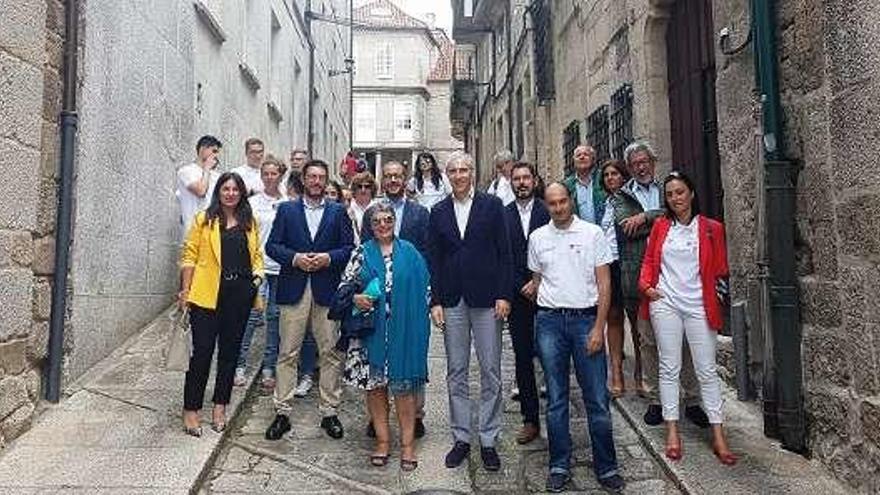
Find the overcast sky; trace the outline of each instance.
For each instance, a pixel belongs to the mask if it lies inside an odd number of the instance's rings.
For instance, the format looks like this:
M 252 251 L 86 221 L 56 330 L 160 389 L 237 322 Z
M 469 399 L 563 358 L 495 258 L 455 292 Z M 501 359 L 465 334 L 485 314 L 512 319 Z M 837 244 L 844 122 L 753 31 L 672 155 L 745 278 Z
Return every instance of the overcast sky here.
M 451 0 L 390 0 L 409 14 L 421 20 L 425 21 L 425 14 L 433 12 L 436 16 L 436 26 L 445 30 L 451 36 L 452 19 Z M 371 0 L 355 0 L 355 6 L 364 5 Z

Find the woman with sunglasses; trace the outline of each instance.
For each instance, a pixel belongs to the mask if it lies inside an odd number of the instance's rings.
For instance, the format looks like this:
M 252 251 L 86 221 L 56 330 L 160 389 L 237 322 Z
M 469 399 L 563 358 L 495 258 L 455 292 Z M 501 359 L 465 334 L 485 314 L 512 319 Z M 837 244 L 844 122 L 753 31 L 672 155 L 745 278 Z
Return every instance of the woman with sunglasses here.
M 436 160 L 432 154 L 427 152 L 423 152 L 418 155 L 416 161 L 417 169 L 412 178 L 408 181 L 406 189 L 409 196 L 423 206 L 430 210 L 434 205 L 446 197 L 452 190 L 449 180 L 445 174 L 441 172 Z
M 722 464 L 733 465 L 738 459 L 729 449 L 722 427 L 722 401 L 720 380 L 716 370 L 716 349 L 717 333 L 723 326 L 722 306 L 716 291 L 719 284 L 723 285 L 728 274 L 728 267 L 724 228 L 720 222 L 700 215 L 695 188 L 690 178 L 683 173 L 673 172 L 663 181 L 666 215 L 655 222 L 651 230 L 639 280 L 639 287 L 645 298 L 642 305 L 642 317 L 649 316 L 656 336 L 659 356 L 659 388 L 663 417 L 667 425 L 666 456 L 673 461 L 682 458 L 681 440 L 678 429 L 682 338 L 686 338 L 700 386 L 703 406 L 711 423 L 713 452 Z
M 263 276 L 263 257 L 259 237 L 259 228 L 246 198 L 246 186 L 241 177 L 228 171 L 219 177 L 207 210 L 196 215 L 194 222 L 188 233 L 181 257 L 179 307 L 189 307 L 193 344 L 193 352 L 185 378 L 183 424 L 186 434 L 201 437 L 200 414 L 215 348 L 217 348 L 217 370 L 213 394 L 212 429 L 221 433 L 226 427 L 225 411 L 230 399 L 242 337 L 250 311 L 256 301 L 257 291 Z
M 373 203 L 376 193 L 377 186 L 373 174 L 369 172 L 359 172 L 352 178 L 351 185 L 353 199 L 349 207 L 349 214 L 352 219 L 356 245 L 360 243 L 360 234 L 363 222 L 364 213 Z
M 369 461 L 374 467 L 387 465 L 390 449 L 390 431 L 388 423 L 388 393 L 394 397 L 401 437 L 400 468 L 405 471 L 411 471 L 418 467 L 414 448 L 417 395 L 422 392 L 427 380 L 427 355 L 430 326 L 428 318 L 428 305 L 429 277 L 426 263 L 414 245 L 394 236 L 395 210 L 389 202 L 383 201 L 375 204 L 370 222 L 374 237 L 355 249 L 341 281 L 340 290 L 345 290 L 345 285 L 353 285 L 357 288 L 353 300 L 355 307 L 363 312 L 372 312 L 373 332 L 350 343 L 349 356 L 356 352 L 365 355 L 367 373 L 358 374 L 349 383 L 366 391 L 368 409 L 376 435 L 376 443 Z

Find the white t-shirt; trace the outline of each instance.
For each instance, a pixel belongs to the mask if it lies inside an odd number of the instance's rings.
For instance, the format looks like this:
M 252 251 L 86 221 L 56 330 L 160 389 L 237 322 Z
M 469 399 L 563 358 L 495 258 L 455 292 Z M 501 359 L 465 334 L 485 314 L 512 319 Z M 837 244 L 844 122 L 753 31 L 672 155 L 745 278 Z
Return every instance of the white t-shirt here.
M 615 261 L 619 259 L 617 236 L 616 230 L 614 205 L 612 200 L 613 198 L 609 196 L 606 200 L 606 206 L 603 218 L 601 220 L 601 227 L 603 230 L 611 252 L 612 257 Z
M 596 266 L 610 264 L 613 260 L 602 229 L 575 216 L 570 226 L 563 230 L 556 227 L 553 222 L 537 229 L 530 236 L 528 246 L 528 269 L 541 275 L 536 304 L 543 307 L 581 309 L 597 306 L 599 293 L 595 273 Z
M 248 194 L 254 194 L 263 192 L 264 186 L 261 177 L 261 172 L 260 168 L 254 168 L 246 164 L 235 168 L 231 171 L 242 177 L 248 190 Z
M 185 238 L 195 217 L 198 212 L 203 211 L 208 207 L 215 187 L 220 174 L 215 170 L 210 170 L 209 175 L 208 188 L 204 197 L 198 197 L 187 188 L 201 179 L 203 172 L 203 168 L 193 162 L 180 168 L 177 173 L 177 186 L 176 195 L 180 203 L 182 232 L 181 239 Z
M 511 182 L 504 176 L 500 175 L 490 186 L 487 190 L 487 194 L 493 195 L 501 199 L 502 203 L 506 206 L 513 202 L 516 198 L 512 188 Z
M 282 193 L 281 198 L 273 198 L 261 191 L 248 199 L 254 216 L 257 220 L 260 232 L 260 240 L 264 256 L 264 269 L 267 274 L 276 275 L 280 273 L 280 265 L 266 254 L 265 247 L 274 222 L 278 206 L 289 199 Z
M 452 188 L 448 178 L 444 173 L 440 174 L 439 187 L 435 187 L 433 181 L 429 180 L 424 181 L 422 191 L 418 191 L 417 186 L 417 182 L 415 177 L 411 177 L 407 184 L 407 190 L 411 192 L 414 200 L 429 210 L 437 203 L 444 199 L 448 195 L 452 192 Z
M 661 268 L 657 287 L 666 303 L 689 314 L 705 315 L 704 310 L 699 262 L 699 217 L 695 216 L 689 225 L 683 225 L 677 222 L 673 222 L 664 241 L 661 251 Z

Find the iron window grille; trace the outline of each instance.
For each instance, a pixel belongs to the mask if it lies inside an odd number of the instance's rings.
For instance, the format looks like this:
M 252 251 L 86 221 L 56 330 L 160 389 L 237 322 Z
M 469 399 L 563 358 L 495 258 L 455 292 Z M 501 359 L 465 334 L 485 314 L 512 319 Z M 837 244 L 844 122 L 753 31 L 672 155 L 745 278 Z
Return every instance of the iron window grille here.
M 624 84 L 611 97 L 610 133 L 612 154 L 614 158 L 623 159 L 623 153 L 627 145 L 631 143 L 633 139 L 633 125 L 632 121 L 633 107 L 633 93 L 631 84 Z
M 533 24 L 536 93 L 539 105 L 554 99 L 555 95 L 554 66 L 552 38 L 553 34 L 551 20 L 551 8 L 547 0 L 534 0 L 530 8 Z
M 580 125 L 578 121 L 574 120 L 563 130 L 563 154 L 565 166 L 565 176 L 571 175 L 574 170 L 574 162 L 573 153 L 575 149 L 580 143 Z
M 596 151 L 596 163 L 601 164 L 610 157 L 609 148 L 609 134 L 608 105 L 602 105 L 592 112 L 586 119 L 587 127 L 587 142 Z

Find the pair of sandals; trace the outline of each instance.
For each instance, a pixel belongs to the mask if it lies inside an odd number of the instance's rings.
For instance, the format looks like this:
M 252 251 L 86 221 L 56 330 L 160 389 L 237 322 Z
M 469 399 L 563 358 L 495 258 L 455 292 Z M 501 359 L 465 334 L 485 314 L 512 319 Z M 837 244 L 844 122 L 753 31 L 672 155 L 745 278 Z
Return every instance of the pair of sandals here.
M 197 438 L 202 436 L 203 432 L 201 425 L 193 427 L 187 426 L 184 420 L 183 430 L 186 434 Z M 225 418 L 225 410 L 224 413 L 224 419 L 212 421 L 211 425 L 211 429 L 216 433 L 220 433 L 224 432 L 227 426 Z
M 390 457 L 387 452 L 383 454 L 376 453 L 370 454 L 370 464 L 375 467 L 383 467 L 387 465 Z M 410 472 L 415 470 L 418 466 L 418 461 L 413 459 L 406 459 L 402 457 L 400 461 L 400 469 L 405 472 Z
M 728 466 L 732 466 L 736 464 L 738 460 L 737 456 L 729 450 L 722 452 L 718 450 L 714 445 L 713 447 L 713 453 L 721 464 Z M 666 457 L 672 461 L 679 461 L 682 457 L 682 447 L 680 439 L 677 445 L 667 445 L 665 451 Z

